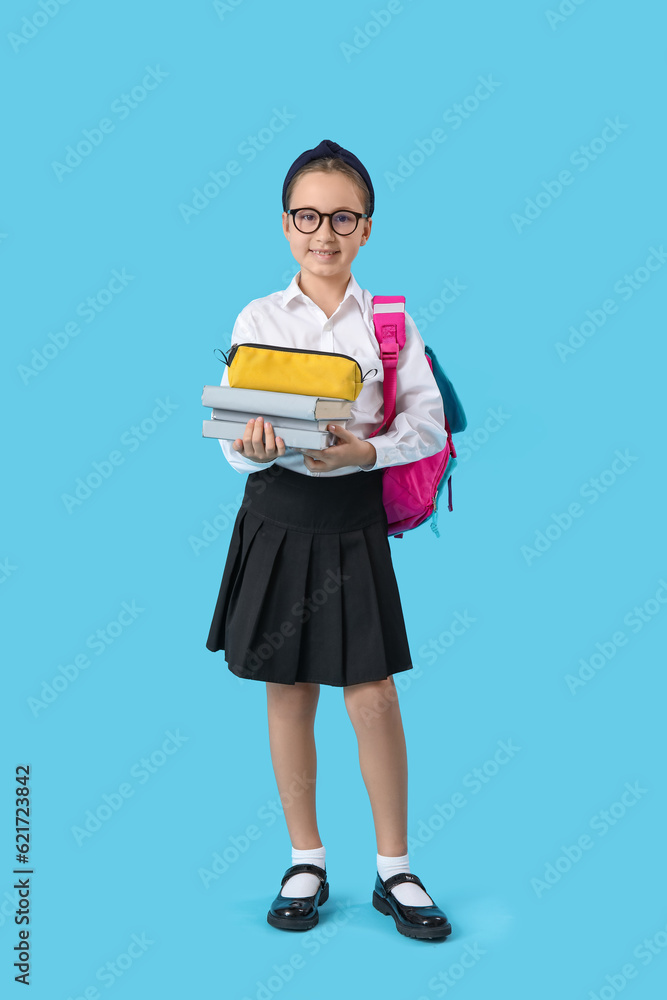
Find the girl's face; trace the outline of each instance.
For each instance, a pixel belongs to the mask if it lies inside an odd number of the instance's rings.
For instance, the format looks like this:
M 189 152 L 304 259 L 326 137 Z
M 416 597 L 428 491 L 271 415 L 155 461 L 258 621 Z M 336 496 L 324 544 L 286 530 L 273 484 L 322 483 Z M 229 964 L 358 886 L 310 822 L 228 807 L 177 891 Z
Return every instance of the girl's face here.
M 339 235 L 333 231 L 329 216 L 323 219 L 319 229 L 309 234 L 302 233 L 295 227 L 293 218 L 283 211 L 282 218 L 284 233 L 290 244 L 291 251 L 300 268 L 318 278 L 349 275 L 351 263 L 370 235 L 372 219 L 360 219 L 355 231 L 349 235 Z M 340 172 L 329 173 L 314 171 L 299 178 L 294 186 L 289 209 L 312 208 L 320 212 L 331 213 L 344 209 L 364 213 L 364 208 L 359 191 L 349 178 Z M 316 250 L 332 251 L 330 256 L 317 255 Z

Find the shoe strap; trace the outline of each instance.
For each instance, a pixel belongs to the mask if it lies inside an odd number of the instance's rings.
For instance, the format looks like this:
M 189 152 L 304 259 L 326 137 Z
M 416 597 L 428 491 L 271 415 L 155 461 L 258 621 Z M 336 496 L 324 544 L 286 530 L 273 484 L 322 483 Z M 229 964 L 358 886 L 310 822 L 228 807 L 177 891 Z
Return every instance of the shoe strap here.
M 325 883 L 327 877 L 326 870 L 312 863 L 299 863 L 288 868 L 284 874 L 281 883 L 281 887 L 291 877 L 296 874 L 304 872 L 315 874 L 319 877 L 322 883 Z
M 414 883 L 421 887 L 426 893 L 426 890 L 422 882 L 419 877 L 412 873 L 406 872 L 401 872 L 390 876 L 386 881 L 382 881 L 386 892 L 388 892 L 396 885 L 406 882 Z

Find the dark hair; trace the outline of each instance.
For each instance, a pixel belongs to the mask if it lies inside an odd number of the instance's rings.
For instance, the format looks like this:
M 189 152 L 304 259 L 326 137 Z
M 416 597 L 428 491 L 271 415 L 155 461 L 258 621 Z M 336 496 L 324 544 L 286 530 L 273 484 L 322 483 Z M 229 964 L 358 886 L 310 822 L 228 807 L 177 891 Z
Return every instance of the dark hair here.
M 296 181 L 304 174 L 318 171 L 330 173 L 339 172 L 347 176 L 357 188 L 360 193 L 365 215 L 370 213 L 370 193 L 365 182 L 357 170 L 338 157 L 324 157 L 309 162 L 296 172 L 291 179 L 286 192 L 286 206 L 291 208 L 291 197 Z

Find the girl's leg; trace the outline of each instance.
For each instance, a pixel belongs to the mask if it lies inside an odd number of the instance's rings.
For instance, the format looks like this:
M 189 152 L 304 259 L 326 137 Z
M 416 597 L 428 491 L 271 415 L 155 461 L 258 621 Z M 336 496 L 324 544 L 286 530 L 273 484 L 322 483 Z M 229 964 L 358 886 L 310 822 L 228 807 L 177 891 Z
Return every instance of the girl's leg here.
M 345 705 L 357 737 L 361 772 L 370 799 L 376 834 L 378 854 L 390 856 L 407 854 L 407 753 L 399 705 L 393 677 L 389 676 L 386 680 L 351 685 L 344 688 Z
M 290 685 L 266 682 L 270 749 L 274 772 L 293 850 L 306 851 L 322 848 L 316 817 L 316 777 L 317 763 L 314 733 L 314 724 L 320 689 L 319 684 L 301 683 Z M 319 883 L 317 877 L 310 873 L 301 873 L 290 877 L 281 891 L 285 895 L 311 895 Z
M 315 790 L 317 763 L 314 733 L 314 723 L 320 690 L 319 684 L 301 683 L 290 685 L 266 682 L 270 749 L 274 772 L 292 846 L 301 850 L 321 846 L 316 817 L 316 799 Z
M 357 737 L 361 772 L 370 799 L 377 841 L 378 867 L 389 872 L 409 870 L 407 839 L 407 753 L 397 692 L 392 675 L 385 680 L 351 685 L 344 688 L 345 704 Z M 401 902 L 412 905 L 434 905 L 431 897 L 415 884 L 403 883 L 391 890 Z

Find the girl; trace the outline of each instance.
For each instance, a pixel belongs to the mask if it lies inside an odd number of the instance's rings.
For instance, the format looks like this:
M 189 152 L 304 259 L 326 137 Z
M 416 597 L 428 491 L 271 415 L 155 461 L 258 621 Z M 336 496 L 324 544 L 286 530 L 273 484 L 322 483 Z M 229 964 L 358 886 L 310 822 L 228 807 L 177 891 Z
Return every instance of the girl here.
M 377 869 L 372 903 L 382 913 L 393 917 L 398 932 L 416 938 L 444 938 L 452 927 L 410 867 L 407 849 L 407 764 L 405 740 L 393 674 L 413 668 L 392 560 L 382 493 L 382 469 L 432 455 L 445 448 L 446 436 L 442 399 L 424 353 L 424 342 L 406 312 L 406 344 L 399 354 L 395 421 L 381 436 L 367 438 L 383 421 L 382 363 L 373 325 L 371 294 L 357 284 L 350 265 L 371 234 L 374 194 L 369 174 L 355 155 L 327 139 L 295 159 L 284 180 L 282 228 L 300 269 L 286 289 L 252 301 L 238 314 L 231 343 L 257 343 L 345 354 L 358 360 L 366 377 L 347 426 L 331 424 L 337 443 L 322 450 L 288 448 L 261 415 L 249 421 L 242 439 L 219 442 L 232 468 L 247 475 L 244 498 L 235 521 L 207 644 L 209 651 L 224 650 L 229 669 L 239 677 L 265 681 L 272 762 L 291 842 L 292 857 L 266 918 L 274 928 L 303 930 L 315 926 L 330 890 L 316 816 L 314 722 L 321 684 L 343 688 L 345 705 L 357 737 L 361 772 L 370 799 L 377 842 Z M 230 384 L 225 368 L 222 385 Z

